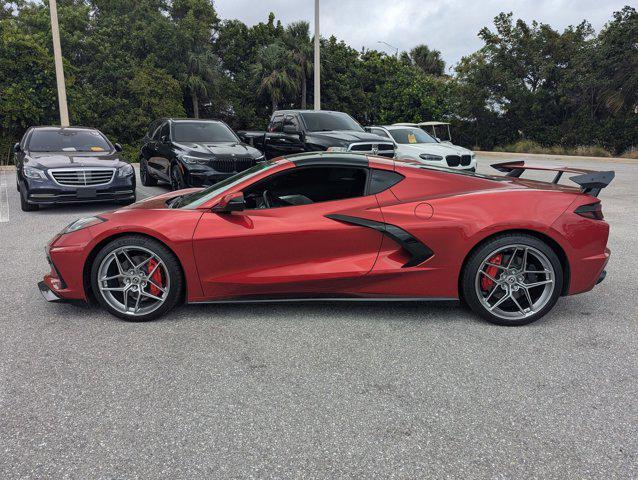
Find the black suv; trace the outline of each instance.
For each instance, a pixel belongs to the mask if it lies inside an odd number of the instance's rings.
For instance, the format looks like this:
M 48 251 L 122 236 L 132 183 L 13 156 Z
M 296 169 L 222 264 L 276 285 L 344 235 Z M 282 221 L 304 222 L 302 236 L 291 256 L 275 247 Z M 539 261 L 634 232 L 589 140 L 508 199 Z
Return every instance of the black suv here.
M 219 120 L 175 119 L 160 119 L 152 123 L 144 139 L 140 154 L 140 177 L 143 185 L 148 186 L 156 185 L 158 180 L 169 182 L 173 190 L 191 187 L 209 186 L 223 179 L 249 168 L 265 158 L 260 151 L 242 142 L 228 125 Z
M 132 166 L 123 159 L 120 153 L 123 148 L 118 144 L 112 144 L 105 135 L 96 129 L 81 127 L 67 127 L 44 126 L 29 128 L 20 142 L 14 145 L 14 162 L 16 166 L 16 185 L 20 195 L 22 211 L 36 211 L 40 205 L 110 201 L 127 204 L 134 202 L 136 197 L 135 173 Z

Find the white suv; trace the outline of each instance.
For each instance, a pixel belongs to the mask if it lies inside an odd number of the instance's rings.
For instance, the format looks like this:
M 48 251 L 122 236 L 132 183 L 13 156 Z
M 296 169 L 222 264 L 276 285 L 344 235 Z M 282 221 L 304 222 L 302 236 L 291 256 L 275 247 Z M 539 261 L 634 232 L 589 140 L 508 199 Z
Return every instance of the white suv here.
M 441 142 L 431 136 L 422 129 L 417 127 L 397 125 L 389 126 L 374 126 L 368 128 L 369 132 L 391 139 L 395 146 L 395 159 L 400 160 L 405 159 L 419 162 L 423 164 L 470 171 L 476 171 L 476 161 L 474 152 L 463 147 Z

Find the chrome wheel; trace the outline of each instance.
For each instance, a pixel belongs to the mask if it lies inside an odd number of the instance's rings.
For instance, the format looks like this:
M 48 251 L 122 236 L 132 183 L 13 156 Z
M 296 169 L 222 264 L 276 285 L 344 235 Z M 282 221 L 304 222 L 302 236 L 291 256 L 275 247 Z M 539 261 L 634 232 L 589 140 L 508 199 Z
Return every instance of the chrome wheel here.
M 476 274 L 475 281 L 475 289 L 479 300 L 484 308 L 490 313 L 501 319 L 510 320 L 522 320 L 535 314 L 544 308 L 550 301 L 556 287 L 556 275 L 551 262 L 545 254 L 536 248 L 521 244 L 514 244 L 496 249 L 484 258 Z
M 100 293 L 106 302 L 113 308 L 123 314 L 131 316 L 139 316 L 146 315 L 158 309 L 167 299 L 170 289 L 170 275 L 164 262 L 159 256 L 149 249 L 139 246 L 124 246 L 111 251 L 100 263 L 97 274 L 97 282 Z

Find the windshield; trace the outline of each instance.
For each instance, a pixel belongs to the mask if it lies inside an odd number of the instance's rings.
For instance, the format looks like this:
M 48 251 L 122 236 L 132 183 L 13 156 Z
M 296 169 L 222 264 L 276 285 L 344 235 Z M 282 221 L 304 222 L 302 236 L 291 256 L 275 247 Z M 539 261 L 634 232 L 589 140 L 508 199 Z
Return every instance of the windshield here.
M 307 126 L 307 130 L 312 132 L 340 130 L 350 130 L 362 132 L 365 130 L 351 117 L 345 113 L 335 112 L 305 112 L 300 114 Z
M 203 142 L 207 143 L 226 142 L 238 142 L 239 140 L 229 127 L 222 123 L 215 122 L 190 121 L 186 122 L 181 121 L 172 123 L 172 130 L 173 140 L 177 142 L 192 143 L 196 143 Z
M 399 129 L 388 129 L 391 135 L 398 144 L 413 144 L 434 143 L 438 143 L 436 139 L 435 139 L 420 128 L 403 128 Z
M 28 150 L 35 152 L 60 152 L 64 151 L 81 152 L 101 152 L 110 151 L 112 147 L 103 135 L 98 130 L 76 129 L 70 129 L 67 128 L 55 130 L 51 129 L 43 130 L 34 130 L 30 137 L 29 141 Z
M 250 168 L 225 179 L 211 186 L 199 191 L 179 197 L 176 203 L 171 203 L 171 208 L 179 208 L 194 209 L 205 203 L 216 196 L 222 194 L 227 190 L 252 177 L 266 170 L 273 168 L 277 164 L 269 162 L 265 162 L 254 165 Z

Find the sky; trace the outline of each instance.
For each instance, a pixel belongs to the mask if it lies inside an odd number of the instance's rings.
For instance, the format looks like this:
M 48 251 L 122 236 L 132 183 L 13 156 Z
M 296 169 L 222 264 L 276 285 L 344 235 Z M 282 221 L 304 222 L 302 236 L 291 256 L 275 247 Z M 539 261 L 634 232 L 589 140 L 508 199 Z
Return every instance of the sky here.
M 633 2 L 629 0 L 408 0 L 320 0 L 321 21 L 320 32 L 322 37 L 333 35 L 358 50 L 362 48 L 382 50 L 394 55 L 395 49 L 379 42 L 386 42 L 403 51 L 421 43 L 440 51 L 449 68 L 456 64 L 462 57 L 479 49 L 483 45 L 477 34 L 483 26 L 493 27 L 493 18 L 502 11 L 513 12 L 515 18 L 521 18 L 527 21 L 536 20 L 561 30 L 570 25 L 576 25 L 587 19 L 598 32 L 612 17 L 612 13 Z M 314 0 L 213 0 L 221 19 L 238 19 L 250 25 L 266 20 L 271 10 L 284 25 L 297 20 L 308 20 L 314 30 Z

